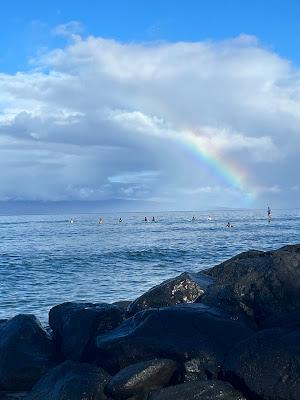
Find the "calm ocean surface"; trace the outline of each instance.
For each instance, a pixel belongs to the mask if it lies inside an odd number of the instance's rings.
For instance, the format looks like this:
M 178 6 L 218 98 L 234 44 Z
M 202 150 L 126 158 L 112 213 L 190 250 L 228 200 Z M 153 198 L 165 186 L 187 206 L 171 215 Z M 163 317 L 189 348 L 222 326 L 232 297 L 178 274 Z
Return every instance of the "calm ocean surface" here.
M 264 210 L 253 211 L 221 211 L 211 212 L 212 221 L 207 220 L 208 212 L 197 212 L 193 213 L 181 212 L 159 213 L 155 215 L 157 223 L 143 223 L 144 214 L 138 213 L 103 214 L 106 223 L 98 225 L 98 215 L 91 214 L 75 215 L 76 221 L 73 225 L 68 222 L 70 216 L 52 215 L 0 216 L 0 318 L 10 317 L 18 313 L 34 313 L 44 321 L 47 321 L 47 312 L 53 305 L 70 300 L 85 300 L 93 302 L 111 302 L 123 299 L 133 299 L 154 285 L 170 277 L 175 276 L 184 271 L 197 271 L 214 265 L 242 251 L 253 249 L 269 250 L 288 244 L 300 242 L 300 210 L 273 210 L 273 221 L 269 224 Z M 229 220 L 235 227 L 230 229 L 224 227 Z M 194 214 L 197 221 L 190 222 Z M 122 224 L 118 222 L 120 216 L 123 220 Z

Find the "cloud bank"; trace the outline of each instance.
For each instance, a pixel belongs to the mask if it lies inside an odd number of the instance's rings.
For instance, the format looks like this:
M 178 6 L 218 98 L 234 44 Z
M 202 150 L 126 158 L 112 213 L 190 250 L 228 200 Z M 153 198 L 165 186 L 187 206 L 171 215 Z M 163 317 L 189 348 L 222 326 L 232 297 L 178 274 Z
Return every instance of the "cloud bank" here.
M 210 206 L 255 207 L 269 202 L 280 207 L 297 205 L 300 197 L 298 176 L 300 141 L 300 71 L 289 62 L 260 44 L 256 38 L 245 35 L 221 42 L 125 43 L 91 36 L 86 38 L 80 37 L 80 25 L 74 22 L 56 28 L 55 32 L 68 38 L 69 42 L 62 48 L 49 51 L 31 60 L 31 71 L 0 75 L 0 200 L 105 200 L 110 199 L 149 200 L 168 205 L 172 208 L 198 208 Z M 234 176 L 242 170 L 244 178 L 241 185 L 233 184 Z M 186 138 L 190 135 L 196 140 L 197 150 L 193 149 L 193 143 Z M 231 178 L 221 172 L 229 167 Z

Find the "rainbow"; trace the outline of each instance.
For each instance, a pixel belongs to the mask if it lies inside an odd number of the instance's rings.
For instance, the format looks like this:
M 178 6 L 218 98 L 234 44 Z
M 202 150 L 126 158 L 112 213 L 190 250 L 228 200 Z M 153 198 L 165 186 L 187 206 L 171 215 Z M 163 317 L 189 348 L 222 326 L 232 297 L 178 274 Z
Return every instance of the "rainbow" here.
M 177 132 L 173 133 L 171 137 L 180 146 L 195 158 L 199 162 L 203 163 L 220 179 L 230 188 L 235 190 L 244 196 L 247 200 L 251 201 L 257 194 L 257 189 L 253 183 L 253 180 L 248 172 L 244 169 L 242 165 L 235 164 L 234 161 L 225 159 L 224 155 L 223 155 L 215 149 L 208 145 L 202 137 L 190 131 L 186 130 L 180 133 Z

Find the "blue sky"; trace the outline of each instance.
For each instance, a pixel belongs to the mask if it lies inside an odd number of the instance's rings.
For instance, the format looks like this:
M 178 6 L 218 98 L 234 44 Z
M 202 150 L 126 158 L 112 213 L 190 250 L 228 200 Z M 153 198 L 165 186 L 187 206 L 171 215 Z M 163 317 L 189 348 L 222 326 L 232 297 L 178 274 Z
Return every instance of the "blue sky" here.
M 242 0 L 218 0 L 210 1 L 188 0 L 184 1 L 156 0 L 99 1 L 95 0 L 83 1 L 57 0 L 47 1 L 30 0 L 24 1 L 6 0 L 1 3 L 0 26 L 0 66 L 2 71 L 11 72 L 23 69 L 28 67 L 28 58 L 36 53 L 39 48 L 50 48 L 62 45 L 62 41 L 51 34 L 53 27 L 73 20 L 82 22 L 84 33 L 124 41 L 147 41 L 152 40 L 187 41 L 218 40 L 237 36 L 242 33 L 257 36 L 265 46 L 269 46 L 283 57 L 286 57 L 296 64 L 300 63 L 299 39 L 300 33 L 300 2 L 296 0 L 283 1 L 279 0 Z
M 124 202 L 151 203 L 155 209 L 193 209 L 222 206 L 231 207 L 294 207 L 299 205 L 300 97 L 299 2 L 295 1 L 168 1 L 77 1 L 48 1 L 11 1 L 1 3 L 0 26 L 0 169 L 6 173 L 0 175 L 0 200 L 87 201 Z

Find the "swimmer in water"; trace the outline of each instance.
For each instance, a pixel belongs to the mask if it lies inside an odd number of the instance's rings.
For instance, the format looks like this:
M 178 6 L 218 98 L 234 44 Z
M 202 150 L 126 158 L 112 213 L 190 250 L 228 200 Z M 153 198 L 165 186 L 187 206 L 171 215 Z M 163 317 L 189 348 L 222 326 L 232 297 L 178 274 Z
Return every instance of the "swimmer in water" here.
M 226 225 L 227 228 L 231 228 L 234 227 L 229 221 Z
M 72 218 L 70 220 L 71 225 L 72 224 L 76 221 Z
M 148 222 L 148 220 L 146 216 L 145 215 L 144 222 Z
M 195 221 L 195 216 L 193 216 L 192 219 L 192 221 Z
M 272 218 L 271 210 L 269 206 L 268 207 L 267 211 L 268 219 L 269 224 L 270 223 Z
M 208 216 L 207 220 L 210 221 L 212 220 L 212 217 L 210 216 Z
M 152 218 L 152 222 L 156 222 L 154 215 Z
M 100 217 L 99 220 L 99 224 L 103 224 L 104 223 L 104 219 Z
M 119 218 L 119 223 L 121 223 L 122 222 L 122 218 Z

